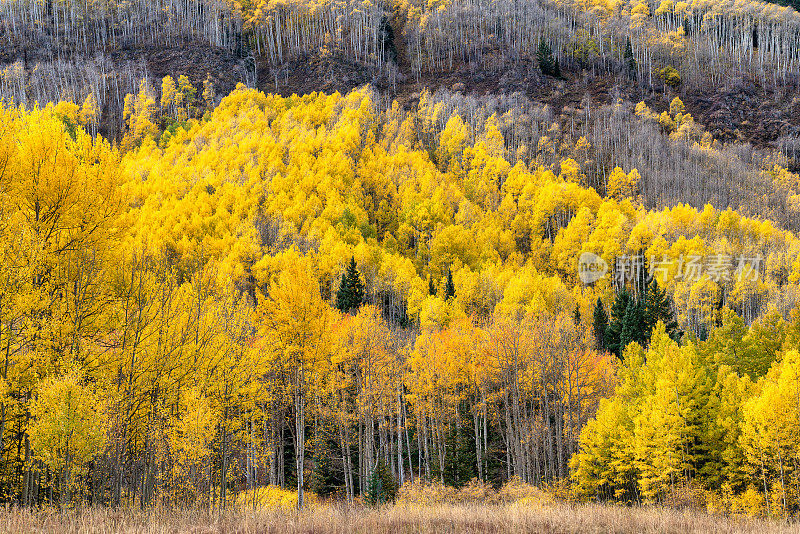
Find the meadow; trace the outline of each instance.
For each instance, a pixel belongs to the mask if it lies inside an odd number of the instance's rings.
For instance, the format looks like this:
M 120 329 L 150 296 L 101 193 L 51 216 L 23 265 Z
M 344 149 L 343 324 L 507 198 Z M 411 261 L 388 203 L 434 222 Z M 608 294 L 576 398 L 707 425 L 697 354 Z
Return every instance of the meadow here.
M 7 509 L 0 512 L 0 531 L 10 534 L 47 533 L 80 534 L 110 533 L 173 534 L 182 533 L 205 534 L 337 534 L 352 533 L 377 534 L 400 533 L 546 533 L 550 534 L 593 533 L 771 533 L 800 533 L 800 524 L 777 521 L 726 517 L 689 510 L 684 511 L 662 507 L 626 507 L 614 505 L 587 504 L 583 505 L 555 504 L 542 506 L 461 504 L 430 507 L 397 505 L 374 508 L 337 505 L 324 506 L 299 512 L 283 510 L 256 511 L 236 510 L 215 513 L 199 510 L 131 510 L 87 507 L 62 513 L 56 510 Z

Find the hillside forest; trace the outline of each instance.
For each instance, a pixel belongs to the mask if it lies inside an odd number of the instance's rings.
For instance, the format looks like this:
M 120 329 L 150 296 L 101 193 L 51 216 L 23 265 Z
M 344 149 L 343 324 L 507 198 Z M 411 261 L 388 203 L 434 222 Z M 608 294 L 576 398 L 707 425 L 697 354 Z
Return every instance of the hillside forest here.
M 428 481 L 458 488 L 524 482 L 573 500 L 656 505 L 686 494 L 710 511 L 789 518 L 800 513 L 800 182 L 795 155 L 800 124 L 794 117 L 800 65 L 800 15 L 790 7 L 754 1 L 465 0 L 414 2 L 172 0 L 115 2 L 1 0 L 0 13 L 0 251 L 0 502 L 21 506 L 255 507 L 272 492 L 291 491 L 298 508 L 323 499 L 380 504 L 404 485 Z M 708 112 L 702 91 L 747 85 L 781 103 L 761 131 L 741 120 L 733 130 L 722 123 L 749 106 Z M 292 92 L 290 70 L 338 78 L 342 64 L 350 67 L 347 90 Z M 217 69 L 180 71 L 172 53 L 183 48 Z M 587 280 L 587 257 L 605 270 Z M 436 85 L 432 79 L 467 81 Z

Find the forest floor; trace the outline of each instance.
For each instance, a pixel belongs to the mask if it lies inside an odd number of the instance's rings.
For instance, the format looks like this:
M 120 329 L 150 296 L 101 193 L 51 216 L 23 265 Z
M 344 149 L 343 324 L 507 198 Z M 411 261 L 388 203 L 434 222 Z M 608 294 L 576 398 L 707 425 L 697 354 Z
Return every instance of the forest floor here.
M 312 534 L 467 533 L 545 533 L 550 534 L 595 533 L 676 533 L 800 533 L 800 524 L 784 522 L 723 517 L 695 511 L 681 511 L 664 508 L 634 508 L 593 504 L 587 505 L 556 504 L 543 506 L 528 506 L 519 503 L 512 505 L 444 505 L 433 507 L 387 506 L 379 509 L 333 506 L 319 507 L 302 512 L 264 511 L 227 511 L 220 514 L 198 511 L 124 510 L 89 508 L 61 513 L 55 510 L 30 510 L 10 509 L 0 510 L 0 532 L 7 534 L 50 533 L 77 534 L 112 533 L 176 534 L 181 533 L 204 534 Z

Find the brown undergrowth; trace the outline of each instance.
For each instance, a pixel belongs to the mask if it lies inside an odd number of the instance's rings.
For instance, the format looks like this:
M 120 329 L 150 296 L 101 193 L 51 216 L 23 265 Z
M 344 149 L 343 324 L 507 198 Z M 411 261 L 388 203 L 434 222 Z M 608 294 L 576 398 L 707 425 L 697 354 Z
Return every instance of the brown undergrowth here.
M 6 509 L 0 512 L 0 532 L 7 534 L 50 533 L 79 534 L 133 533 L 156 534 L 260 534 L 275 533 L 298 534 L 333 534 L 356 533 L 373 534 L 406 533 L 541 533 L 557 534 L 586 533 L 800 533 L 800 525 L 781 522 L 717 516 L 695 511 L 678 511 L 673 509 L 653 507 L 625 507 L 594 504 L 576 505 L 557 503 L 530 503 L 523 500 L 512 504 L 442 504 L 434 506 L 401 504 L 376 509 L 335 505 L 319 506 L 301 512 L 281 510 L 258 511 L 230 510 L 220 513 L 195 510 L 132 510 L 88 508 L 61 513 L 55 510 Z

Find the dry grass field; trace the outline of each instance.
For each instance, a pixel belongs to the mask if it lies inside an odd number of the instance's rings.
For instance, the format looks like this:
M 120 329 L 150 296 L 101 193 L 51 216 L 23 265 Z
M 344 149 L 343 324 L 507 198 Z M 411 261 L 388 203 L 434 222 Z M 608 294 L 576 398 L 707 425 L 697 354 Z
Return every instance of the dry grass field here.
M 280 511 L 258 512 L 227 512 L 212 515 L 198 511 L 132 511 L 92 508 L 66 512 L 10 509 L 0 512 L 0 531 L 4 534 L 53 533 L 66 534 L 108 534 L 112 533 L 139 534 L 263 534 L 274 533 L 301 534 L 476 533 L 545 533 L 549 534 L 594 533 L 699 533 L 800 533 L 800 525 L 774 521 L 752 520 L 715 516 L 693 511 L 684 512 L 662 508 L 628 508 L 615 506 L 558 504 L 532 507 L 518 504 L 501 506 L 463 505 L 445 505 L 434 507 L 413 507 L 399 506 L 374 509 L 327 506 L 305 511 L 301 513 Z

